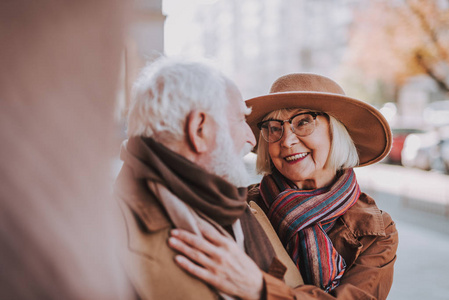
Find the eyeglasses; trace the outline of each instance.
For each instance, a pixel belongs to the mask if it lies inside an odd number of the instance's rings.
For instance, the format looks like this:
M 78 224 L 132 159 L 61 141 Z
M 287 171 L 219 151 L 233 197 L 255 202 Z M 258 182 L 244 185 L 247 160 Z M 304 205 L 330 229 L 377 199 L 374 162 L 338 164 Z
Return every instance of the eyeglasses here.
M 269 143 L 273 143 L 278 141 L 282 138 L 284 131 L 284 123 L 286 122 L 290 123 L 292 132 L 301 137 L 307 136 L 313 133 L 315 129 L 316 125 L 316 117 L 319 115 L 324 115 L 324 113 L 318 112 L 303 112 L 293 116 L 287 120 L 278 120 L 274 119 L 262 121 L 256 125 L 261 131 L 263 138 Z

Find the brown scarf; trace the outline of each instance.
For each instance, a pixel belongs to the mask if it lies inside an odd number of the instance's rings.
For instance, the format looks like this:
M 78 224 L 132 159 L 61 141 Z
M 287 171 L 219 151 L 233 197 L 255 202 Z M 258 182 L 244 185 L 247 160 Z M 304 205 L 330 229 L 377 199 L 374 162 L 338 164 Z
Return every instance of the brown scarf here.
M 194 210 L 216 222 L 228 230 L 231 224 L 240 219 L 244 236 L 245 251 L 259 266 L 263 271 L 268 271 L 275 254 L 271 245 L 263 230 L 249 210 L 246 201 L 247 188 L 238 188 L 216 175 L 209 173 L 202 168 L 150 138 L 132 137 L 122 147 L 120 157 L 133 171 L 134 179 L 162 184 L 171 192 Z

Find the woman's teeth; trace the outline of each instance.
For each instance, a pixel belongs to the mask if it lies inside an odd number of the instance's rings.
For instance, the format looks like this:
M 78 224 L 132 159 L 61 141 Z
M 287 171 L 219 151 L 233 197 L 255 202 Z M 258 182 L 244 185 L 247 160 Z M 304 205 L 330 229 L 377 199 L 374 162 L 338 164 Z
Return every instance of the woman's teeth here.
M 307 156 L 307 153 L 300 153 L 302 154 L 298 154 L 291 156 L 289 156 L 284 159 L 287 161 L 292 161 L 297 160 L 306 156 Z

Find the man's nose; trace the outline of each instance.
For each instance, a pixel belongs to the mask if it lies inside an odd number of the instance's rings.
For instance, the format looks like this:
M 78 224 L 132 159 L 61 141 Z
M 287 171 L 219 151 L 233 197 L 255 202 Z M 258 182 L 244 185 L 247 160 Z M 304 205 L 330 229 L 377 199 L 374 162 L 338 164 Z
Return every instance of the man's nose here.
M 256 139 L 249 125 L 249 124 L 246 123 L 246 134 L 247 142 L 253 146 L 251 147 L 255 147 L 256 143 Z

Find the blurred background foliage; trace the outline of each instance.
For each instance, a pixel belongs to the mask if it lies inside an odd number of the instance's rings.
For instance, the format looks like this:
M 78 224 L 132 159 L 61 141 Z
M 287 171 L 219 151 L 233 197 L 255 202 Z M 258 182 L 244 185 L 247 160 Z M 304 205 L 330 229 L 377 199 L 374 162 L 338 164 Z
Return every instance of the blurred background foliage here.
M 393 101 L 397 100 L 397 94 L 400 88 L 406 83 L 408 79 L 415 76 L 424 75 L 434 81 L 443 94 L 449 92 L 448 78 L 449 74 L 449 2 L 437 0 L 423 0 L 387 1 L 371 0 L 366 6 L 360 7 L 354 11 L 354 22 L 352 26 L 348 46 L 351 53 L 349 61 L 352 66 L 361 70 L 367 79 L 379 82 L 378 89 L 393 92 L 387 97 Z

